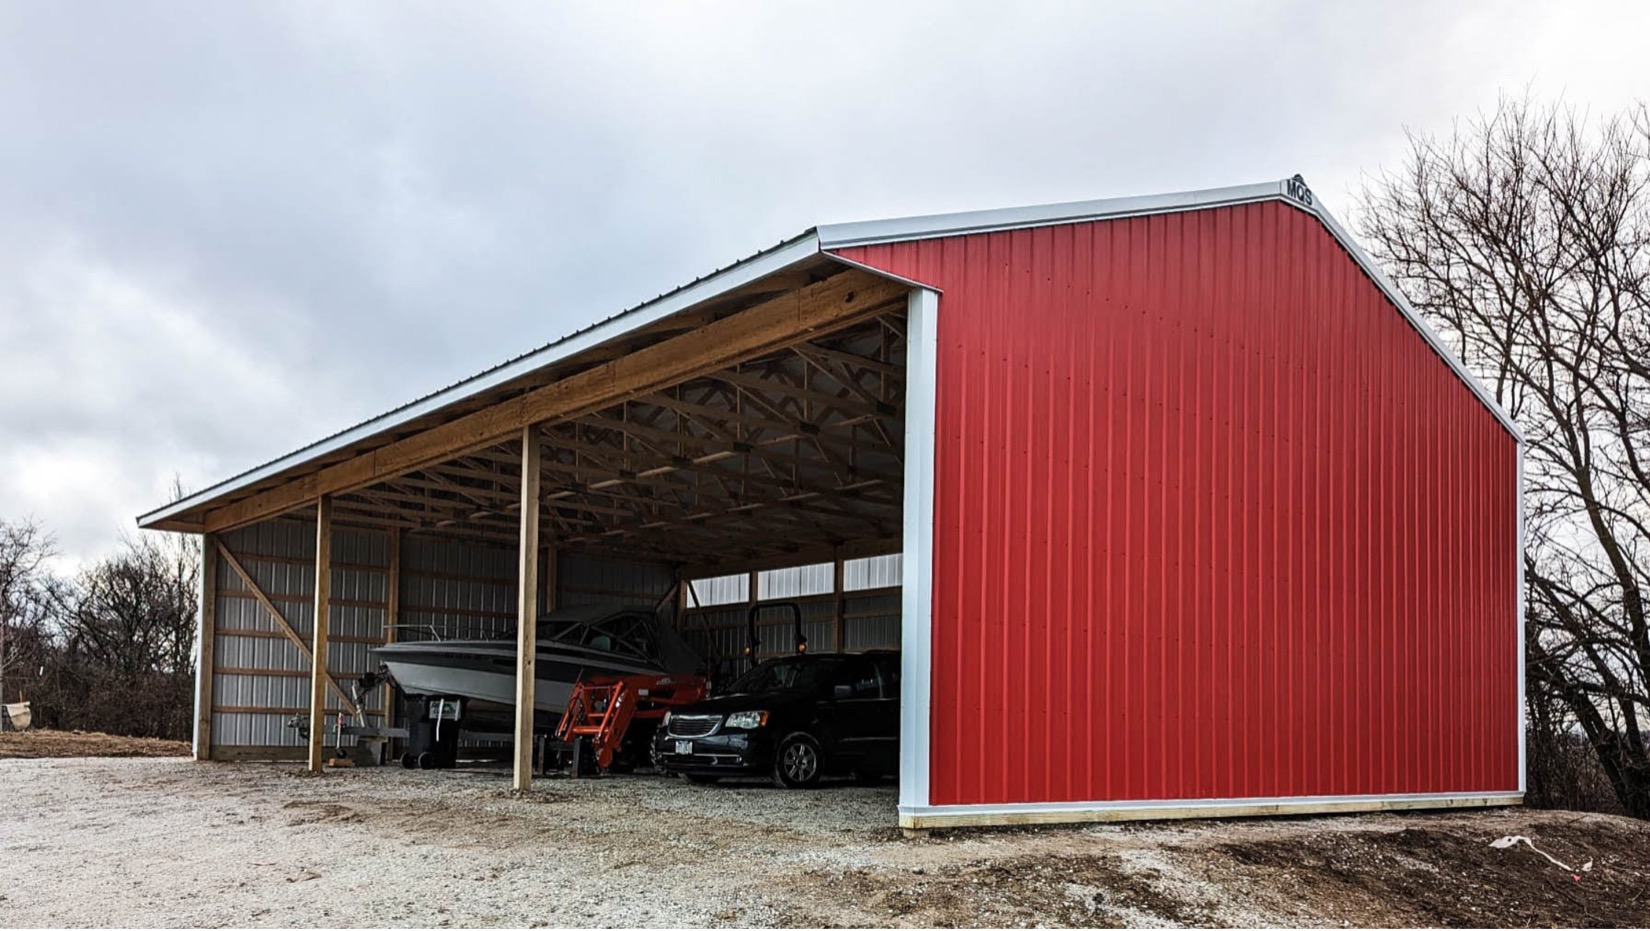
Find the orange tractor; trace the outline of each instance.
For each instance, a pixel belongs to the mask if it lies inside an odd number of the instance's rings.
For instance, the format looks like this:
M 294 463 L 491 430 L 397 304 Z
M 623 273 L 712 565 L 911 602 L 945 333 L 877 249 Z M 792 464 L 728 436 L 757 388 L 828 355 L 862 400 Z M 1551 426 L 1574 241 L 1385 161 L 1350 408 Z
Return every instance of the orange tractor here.
M 554 737 L 573 748 L 573 775 L 584 775 L 593 772 L 628 772 L 645 758 L 656 728 L 670 708 L 703 700 L 708 693 L 708 679 L 695 675 L 644 675 L 602 676 L 577 681 Z

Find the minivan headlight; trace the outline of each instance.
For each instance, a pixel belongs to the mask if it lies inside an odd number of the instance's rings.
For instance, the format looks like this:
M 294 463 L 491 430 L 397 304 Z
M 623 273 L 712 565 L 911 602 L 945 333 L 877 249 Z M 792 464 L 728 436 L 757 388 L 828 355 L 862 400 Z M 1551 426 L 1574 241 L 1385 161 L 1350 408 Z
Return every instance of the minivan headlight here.
M 767 711 L 745 711 L 733 713 L 727 716 L 724 726 L 729 729 L 737 729 L 752 730 L 765 726 L 768 716 Z

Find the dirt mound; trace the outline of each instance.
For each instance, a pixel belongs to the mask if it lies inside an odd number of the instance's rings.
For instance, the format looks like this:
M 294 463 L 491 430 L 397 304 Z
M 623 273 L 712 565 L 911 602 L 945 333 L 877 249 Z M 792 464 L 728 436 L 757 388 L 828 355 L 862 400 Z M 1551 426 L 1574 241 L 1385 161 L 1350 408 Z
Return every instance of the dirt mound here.
M 0 733 L 0 759 L 91 757 L 164 757 L 187 756 L 192 752 L 188 742 L 148 738 L 125 737 L 93 732 L 40 730 Z
M 807 871 L 789 885 L 797 902 L 786 923 L 944 926 L 1247 926 L 1598 927 L 1643 926 L 1650 921 L 1650 826 L 1622 819 L 1511 811 L 1503 813 L 1383 816 L 1119 827 L 965 835 L 910 849 L 932 861 L 914 869 L 867 868 Z M 1498 850 L 1488 844 L 1506 831 L 1529 834 L 1540 848 L 1578 871 L 1566 871 L 1524 845 Z M 971 847 L 992 848 L 1001 855 L 962 859 L 954 856 Z M 836 908 L 844 905 L 853 910 L 847 919 Z
M 1117 855 L 1081 855 L 1066 857 L 1019 857 L 971 863 L 935 874 L 924 869 L 896 878 L 882 871 L 852 870 L 832 885 L 866 914 L 893 924 L 935 927 L 1017 927 L 1029 924 L 1071 927 L 1127 927 L 1146 916 L 1171 925 L 1206 926 L 1218 923 L 1214 915 L 1198 903 L 1178 898 L 1139 873 L 1130 871 Z M 821 915 L 798 916 L 796 923 L 806 925 Z
M 1579 822 L 1546 824 L 1536 840 L 1541 849 L 1574 868 L 1591 858 L 1594 867 L 1586 873 L 1568 873 L 1524 845 L 1505 850 L 1489 847 L 1487 838 L 1421 826 L 1383 833 L 1306 834 L 1286 840 L 1220 844 L 1214 848 L 1235 861 L 1234 872 L 1273 888 L 1294 890 L 1294 894 L 1351 915 L 1386 909 L 1414 924 L 1445 927 L 1542 926 L 1587 927 L 1639 926 L 1650 919 L 1650 824 L 1637 831 L 1621 828 L 1618 822 Z

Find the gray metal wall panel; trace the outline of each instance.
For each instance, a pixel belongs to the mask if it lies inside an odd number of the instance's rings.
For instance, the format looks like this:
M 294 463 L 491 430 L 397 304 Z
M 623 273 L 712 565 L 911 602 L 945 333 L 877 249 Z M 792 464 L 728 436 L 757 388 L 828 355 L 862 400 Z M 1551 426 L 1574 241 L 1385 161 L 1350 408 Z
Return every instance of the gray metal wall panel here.
M 844 563 L 844 590 L 849 592 L 870 589 L 899 587 L 902 583 L 902 554 L 895 553 L 886 555 L 847 560 Z
M 892 592 L 863 595 L 849 594 L 844 604 L 844 648 L 848 650 L 861 650 L 883 648 L 899 648 L 901 639 L 901 594 L 896 590 Z
M 251 637 L 220 634 L 216 641 L 214 662 L 218 669 L 250 669 L 276 671 L 308 672 L 309 663 L 291 641 L 284 638 Z
M 309 705 L 309 662 L 286 636 L 245 636 L 232 631 L 277 632 L 281 629 L 225 561 L 219 560 L 214 667 L 248 672 L 214 673 L 214 708 L 269 708 L 270 712 L 242 711 L 213 713 L 213 744 L 223 746 L 298 745 L 297 733 L 285 726 L 293 712 L 273 709 L 304 709 Z M 371 644 L 383 641 L 387 598 L 388 536 L 382 533 L 340 528 L 333 535 L 332 605 L 330 611 L 328 669 L 344 688 L 373 665 L 368 652 Z M 313 524 L 287 520 L 261 523 L 222 535 L 225 543 L 294 629 L 308 642 L 313 632 Z M 381 690 L 375 690 L 362 701 L 366 709 L 380 709 Z M 341 710 L 341 700 L 328 689 L 327 708 Z
M 589 604 L 621 604 L 652 607 L 671 592 L 676 580 L 674 569 L 669 564 L 647 561 L 631 561 L 569 552 L 558 554 L 556 577 L 557 607 L 570 607 Z
M 501 636 L 514 629 L 516 616 L 516 553 L 510 548 L 410 537 L 403 542 L 400 628 L 396 637 L 402 640 L 487 638 Z
M 214 713 L 213 721 L 214 746 L 301 746 L 302 742 L 296 729 L 287 726 L 290 716 L 276 714 L 230 714 Z M 224 739 L 215 739 L 220 733 Z
M 758 598 L 764 601 L 833 593 L 835 584 L 833 562 L 772 570 L 766 570 L 758 573 Z
M 516 574 L 516 554 L 514 548 L 476 544 L 409 536 L 404 542 L 402 556 L 402 572 L 436 573 L 470 577 L 486 577 L 512 582 Z
M 749 587 L 750 577 L 748 572 L 695 580 L 691 583 L 692 595 L 688 603 L 697 607 L 709 607 L 732 604 L 747 604 L 750 597 Z

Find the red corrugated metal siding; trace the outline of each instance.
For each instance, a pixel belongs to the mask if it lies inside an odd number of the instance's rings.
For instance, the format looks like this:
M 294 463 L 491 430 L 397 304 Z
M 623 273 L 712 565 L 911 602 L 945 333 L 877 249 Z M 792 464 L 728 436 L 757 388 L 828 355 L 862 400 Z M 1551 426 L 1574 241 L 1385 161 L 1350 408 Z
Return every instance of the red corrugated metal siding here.
M 843 250 L 844 256 L 940 288 L 930 801 L 934 804 L 1235 798 L 1518 790 L 1516 443 L 1313 217 L 1278 202 Z

